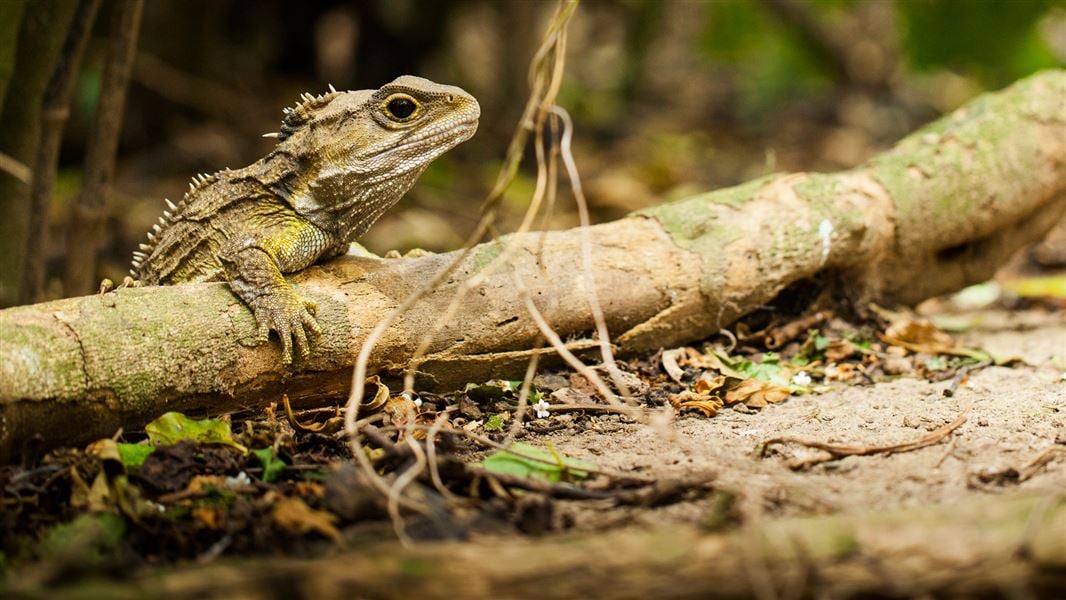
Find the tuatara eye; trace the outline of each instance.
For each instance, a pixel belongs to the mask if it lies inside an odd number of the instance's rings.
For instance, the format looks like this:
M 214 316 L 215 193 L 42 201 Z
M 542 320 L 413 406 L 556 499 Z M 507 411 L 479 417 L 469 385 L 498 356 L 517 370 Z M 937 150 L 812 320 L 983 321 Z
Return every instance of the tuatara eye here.
M 387 101 L 386 108 L 390 116 L 398 120 L 403 120 L 408 118 L 416 111 L 417 106 L 414 100 L 408 97 L 397 97 Z

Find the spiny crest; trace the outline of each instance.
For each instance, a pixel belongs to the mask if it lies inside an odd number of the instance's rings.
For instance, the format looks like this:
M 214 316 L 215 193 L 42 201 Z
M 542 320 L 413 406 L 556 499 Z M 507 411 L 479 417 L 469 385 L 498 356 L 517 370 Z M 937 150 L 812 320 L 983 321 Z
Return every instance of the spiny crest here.
M 132 266 L 130 272 L 135 278 L 143 262 L 151 253 L 162 230 L 169 225 L 174 215 L 179 214 L 181 209 L 190 201 L 190 195 L 204 185 L 218 179 L 218 173 L 210 174 L 200 173 L 193 176 L 189 184 L 189 189 L 181 200 L 176 204 L 168 198 L 163 199 L 167 207 L 163 212 L 158 221 L 147 234 L 148 242 L 139 244 L 139 250 L 133 253 Z M 222 171 L 227 173 L 230 169 L 226 168 Z
M 213 181 L 217 179 L 217 174 L 210 174 L 200 173 L 193 176 L 189 184 L 189 189 L 186 195 L 186 197 L 206 183 Z
M 283 140 L 302 127 L 310 120 L 314 111 L 329 103 L 340 93 L 330 83 L 328 92 L 315 96 L 306 92 L 301 94 L 300 101 L 294 106 L 283 109 L 284 118 L 278 133 L 265 133 L 263 137 L 271 137 Z

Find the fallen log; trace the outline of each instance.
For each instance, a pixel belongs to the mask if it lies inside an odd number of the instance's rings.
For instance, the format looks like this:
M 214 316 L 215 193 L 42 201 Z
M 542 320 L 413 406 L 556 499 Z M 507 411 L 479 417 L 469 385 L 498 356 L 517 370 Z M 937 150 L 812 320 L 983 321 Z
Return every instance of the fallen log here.
M 806 280 L 833 287 L 853 299 L 911 303 L 987 279 L 1016 249 L 1040 239 L 1066 211 L 1066 70 L 1041 72 L 998 93 L 986 94 L 901 141 L 895 148 L 852 170 L 834 174 L 801 173 L 777 175 L 641 211 L 590 230 L 595 284 L 616 349 L 623 354 L 646 351 L 703 338 L 769 301 L 793 283 Z M 309 359 L 285 368 L 277 344 L 254 346 L 255 328 L 250 312 L 221 284 L 127 289 L 0 311 L 0 460 L 9 460 L 34 439 L 47 447 L 80 443 L 113 433 L 118 427 L 137 428 L 166 410 L 218 414 L 278 401 L 283 393 L 302 406 L 336 402 L 347 394 L 352 363 L 368 332 L 412 291 L 422 286 L 452 260 L 454 253 L 401 260 L 345 256 L 292 277 L 301 293 L 317 301 L 324 333 Z M 436 335 L 426 361 L 418 365 L 419 386 L 439 389 L 522 372 L 533 353 L 555 354 L 538 346 L 538 332 L 515 285 L 516 274 L 549 321 L 575 351 L 596 347 L 581 261 L 581 230 L 527 234 L 511 239 L 520 249 L 465 299 L 458 314 Z M 369 370 L 393 375 L 405 367 L 420 340 L 445 310 L 459 284 L 501 253 L 501 242 L 478 245 L 444 284 L 420 301 L 388 330 L 373 354 Z
M 693 526 L 677 526 L 648 531 L 632 529 L 541 539 L 492 538 L 471 542 L 426 543 L 407 549 L 395 542 L 379 543 L 318 560 L 283 558 L 228 561 L 167 571 L 151 571 L 117 582 L 81 582 L 56 589 L 19 589 L 17 577 L 10 583 L 17 597 L 54 599 L 94 597 L 121 598 L 163 597 L 170 598 L 239 597 L 263 599 L 301 597 L 324 599 L 343 598 L 584 598 L 921 597 L 996 597 L 1012 591 L 1033 597 L 1055 597 L 1066 585 L 1066 499 L 1058 496 L 983 499 L 966 503 L 865 514 L 843 514 L 757 522 L 729 533 L 710 533 Z

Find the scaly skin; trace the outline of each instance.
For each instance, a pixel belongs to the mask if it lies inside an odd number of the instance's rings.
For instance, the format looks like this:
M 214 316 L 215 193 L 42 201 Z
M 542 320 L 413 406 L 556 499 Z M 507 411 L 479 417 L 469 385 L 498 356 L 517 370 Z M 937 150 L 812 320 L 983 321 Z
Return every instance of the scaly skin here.
M 474 135 L 481 112 L 477 100 L 458 87 L 440 85 L 421 78 L 403 76 L 377 90 L 331 92 L 315 97 L 305 94 L 300 105 L 287 110 L 280 133 L 267 135 L 281 140 L 272 153 L 248 167 L 195 177 L 183 200 L 169 208 L 134 257 L 131 275 L 145 285 L 225 280 L 254 313 L 261 342 L 274 330 L 281 338 L 284 362 L 291 362 L 293 344 L 302 357 L 309 353 L 309 335 L 319 335 L 314 303 L 301 298 L 283 276 L 345 252 L 352 241 L 362 234 L 409 189 L 430 161 Z

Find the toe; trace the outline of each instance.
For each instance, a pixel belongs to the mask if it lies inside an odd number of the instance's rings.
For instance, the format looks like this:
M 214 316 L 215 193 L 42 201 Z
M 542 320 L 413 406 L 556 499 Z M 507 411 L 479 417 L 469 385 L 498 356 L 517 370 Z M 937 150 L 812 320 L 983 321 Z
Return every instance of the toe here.
M 307 336 L 303 326 L 299 323 L 294 323 L 292 329 L 293 334 L 296 344 L 296 349 L 302 358 L 306 357 L 310 354 Z
M 317 323 L 317 319 L 310 314 L 304 313 L 301 317 L 301 322 L 304 329 L 310 332 L 316 337 L 321 336 L 322 332 L 320 325 Z
M 268 314 L 263 311 L 256 311 L 254 316 L 257 323 L 257 343 L 261 344 L 268 341 L 270 328 L 270 319 Z
M 284 363 L 287 364 L 291 363 L 292 359 L 292 337 L 288 323 L 282 320 L 275 321 L 275 329 L 278 333 L 280 339 L 282 343 L 282 358 Z

